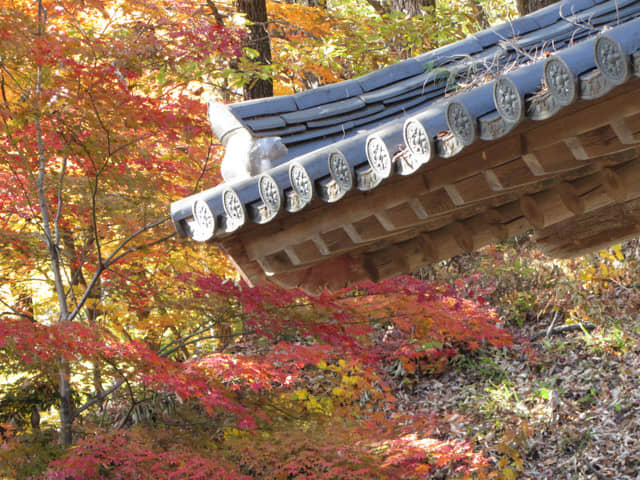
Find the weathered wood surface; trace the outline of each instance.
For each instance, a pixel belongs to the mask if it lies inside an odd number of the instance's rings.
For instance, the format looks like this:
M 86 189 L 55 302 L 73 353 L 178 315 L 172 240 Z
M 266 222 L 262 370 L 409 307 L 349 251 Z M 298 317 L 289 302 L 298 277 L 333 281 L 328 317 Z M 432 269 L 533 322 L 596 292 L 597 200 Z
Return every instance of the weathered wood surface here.
M 533 227 L 543 232 L 552 232 L 553 225 L 571 225 L 572 219 L 584 217 L 640 196 L 640 163 L 635 144 L 629 144 L 622 152 L 614 142 L 611 152 L 588 160 L 569 162 L 570 168 L 563 168 L 552 173 L 533 172 L 521 156 L 493 167 L 498 172 L 495 176 L 503 179 L 498 189 L 481 167 L 476 167 L 480 172 L 452 184 L 431 188 L 428 169 L 420 176 L 409 177 L 407 184 L 391 183 L 367 195 L 369 202 L 353 198 L 347 204 L 353 208 L 336 212 L 316 208 L 312 216 L 295 218 L 295 224 L 275 233 L 268 243 L 252 237 L 234 237 L 234 243 L 243 245 L 246 265 L 260 265 L 247 275 L 259 282 L 266 271 L 271 280 L 288 288 L 301 287 L 314 292 L 327 288 L 338 288 L 367 279 L 378 281 L 504 239 Z M 567 155 L 567 150 L 561 146 L 546 147 L 546 151 Z M 461 200 L 452 199 L 452 186 L 465 193 Z M 549 252 L 568 253 L 570 246 L 549 248 Z M 611 230 L 628 236 L 628 231 L 621 227 Z M 329 279 L 319 276 L 330 270 L 334 272 Z M 583 251 L 588 241 L 584 239 L 577 248 Z M 596 127 L 604 136 L 608 130 Z M 551 233 L 545 233 L 545 238 L 552 238 Z M 607 242 L 598 240 L 598 246 Z
M 640 224 L 634 209 L 640 208 L 640 46 L 635 40 L 640 23 L 640 3 L 611 1 L 591 6 L 577 0 L 566 0 L 532 22 L 530 17 L 509 26 L 509 31 L 490 30 L 426 56 L 359 79 L 309 93 L 232 106 L 230 111 L 256 136 L 282 135 L 293 161 L 270 170 L 266 175 L 234 182 L 172 205 L 172 216 L 180 233 L 220 244 L 246 280 L 255 284 L 268 279 L 287 288 L 301 287 L 315 294 L 325 288 L 336 289 L 368 279 L 380 280 L 495 242 L 532 228 L 549 253 L 560 255 L 580 253 L 634 234 Z M 436 74 L 423 71 L 426 63 L 473 68 L 499 53 L 501 61 L 520 66 L 482 85 L 441 101 L 446 88 Z M 553 39 L 556 51 L 546 59 L 527 63 L 503 39 L 514 37 L 523 50 Z M 461 63 L 445 55 L 467 55 Z M 612 29 L 597 34 L 610 21 Z M 580 26 L 588 19 L 590 28 Z

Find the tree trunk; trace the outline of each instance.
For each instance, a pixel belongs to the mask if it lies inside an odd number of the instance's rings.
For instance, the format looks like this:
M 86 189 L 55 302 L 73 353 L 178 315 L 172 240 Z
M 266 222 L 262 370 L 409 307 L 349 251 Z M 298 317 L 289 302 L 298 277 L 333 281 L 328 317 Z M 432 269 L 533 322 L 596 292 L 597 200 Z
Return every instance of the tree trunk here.
M 237 0 L 237 7 L 240 12 L 246 14 L 246 19 L 251 22 L 249 28 L 250 36 L 246 46 L 257 51 L 259 55 L 255 60 L 256 63 L 267 65 L 271 63 L 270 37 L 266 27 L 267 23 L 267 12 L 265 0 Z M 273 79 L 266 79 L 255 78 L 249 84 L 244 87 L 244 96 L 246 100 L 273 96 Z
M 63 447 L 67 448 L 72 445 L 73 436 L 72 438 L 73 411 L 73 407 L 71 398 L 70 371 L 70 367 L 68 361 L 62 359 L 61 362 L 62 363 L 59 369 L 60 381 L 59 389 L 60 397 L 60 423 L 61 421 L 60 441 Z
M 483 6 L 479 0 L 469 0 L 469 4 L 471 7 L 475 18 L 479 25 L 481 29 L 486 29 L 490 27 L 490 23 L 486 12 Z
M 516 4 L 518 11 L 521 15 L 525 15 L 552 4 L 558 0 L 516 0 Z
M 297 4 L 306 6 L 311 7 L 315 7 L 323 9 L 327 8 L 326 7 L 326 0 L 286 0 L 286 3 L 293 4 Z
M 32 408 L 32 412 L 30 417 L 30 421 L 32 428 L 33 433 L 40 432 L 40 421 L 41 419 L 38 407 L 37 405 L 33 405 Z
M 396 11 L 400 11 L 412 17 L 422 15 L 427 9 L 431 7 L 435 7 L 435 0 L 390 0 L 390 5 L 391 9 Z
M 401 12 L 412 17 L 421 15 L 431 8 L 435 7 L 436 0 L 367 0 L 370 5 L 380 14 L 387 14 L 393 11 Z

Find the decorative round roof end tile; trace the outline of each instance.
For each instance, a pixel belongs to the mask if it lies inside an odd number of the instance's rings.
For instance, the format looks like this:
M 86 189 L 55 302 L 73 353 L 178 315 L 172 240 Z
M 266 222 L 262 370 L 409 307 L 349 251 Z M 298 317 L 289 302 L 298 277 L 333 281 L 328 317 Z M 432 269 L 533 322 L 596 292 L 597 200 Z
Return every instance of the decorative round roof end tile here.
M 453 101 L 448 104 L 446 111 L 446 119 L 450 129 L 455 136 L 463 145 L 467 146 L 473 143 L 477 136 L 477 129 L 474 120 L 465 107 L 460 103 L 456 101 Z
M 598 38 L 595 42 L 594 48 L 596 64 L 604 76 L 617 85 L 626 81 L 630 75 L 629 61 L 620 44 L 607 36 L 603 35 Z
M 505 77 L 501 77 L 495 82 L 493 91 L 494 103 L 497 110 L 504 119 L 510 122 L 516 123 L 522 120 L 524 116 L 524 107 L 522 98 L 513 81 Z
M 299 197 L 301 201 L 306 204 L 311 201 L 313 194 L 313 184 L 306 170 L 300 165 L 295 163 L 290 166 L 289 172 L 289 176 L 292 187 Z
M 224 210 L 227 217 L 226 228 L 228 232 L 234 231 L 244 224 L 246 219 L 246 215 L 245 208 L 236 192 L 231 189 L 227 189 L 223 193 L 222 197 Z
M 546 62 L 544 66 L 544 73 L 545 81 L 549 89 L 556 99 L 562 105 L 568 105 L 577 99 L 577 82 L 572 72 L 563 60 L 558 57 L 551 57 Z
M 430 160 L 432 153 L 430 137 L 420 122 L 414 119 L 410 119 L 404 123 L 403 134 L 404 140 L 412 155 L 414 157 L 422 164 L 426 163 Z
M 376 174 L 383 178 L 386 178 L 390 176 L 392 168 L 392 164 L 391 157 L 386 146 L 381 138 L 377 136 L 372 136 L 367 139 L 366 148 L 366 153 L 369 164 Z
M 215 217 L 209 206 L 204 200 L 198 199 L 192 204 L 192 212 L 195 222 L 195 227 L 193 230 L 193 239 L 200 242 L 204 242 L 209 240 L 214 236 L 215 230 Z
M 262 200 L 271 215 L 275 215 L 280 210 L 282 203 L 282 199 L 278 185 L 270 175 L 262 174 L 258 181 L 259 193 Z
M 344 155 L 338 151 L 334 151 L 330 153 L 328 158 L 329 168 L 331 176 L 342 190 L 346 192 L 353 188 L 354 178 L 352 170 Z

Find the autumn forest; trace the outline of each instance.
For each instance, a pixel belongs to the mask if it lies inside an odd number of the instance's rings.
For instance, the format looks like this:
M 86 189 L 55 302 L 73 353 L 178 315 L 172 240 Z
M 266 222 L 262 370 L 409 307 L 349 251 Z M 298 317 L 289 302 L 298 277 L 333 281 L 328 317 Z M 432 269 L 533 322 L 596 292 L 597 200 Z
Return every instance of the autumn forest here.
M 231 480 L 356 479 L 636 479 L 640 473 L 640 242 L 633 240 L 584 257 L 562 260 L 545 258 L 530 233 L 392 279 L 314 296 L 268 284 L 252 287 L 244 283 L 224 254 L 212 246 L 178 238 L 169 216 L 169 203 L 222 182 L 219 165 L 225 150 L 212 135 L 206 114 L 207 101 L 231 102 L 294 93 L 362 75 L 463 38 L 467 35 L 544 6 L 535 0 L 208 0 L 0 0 L 0 479 L 227 479 Z

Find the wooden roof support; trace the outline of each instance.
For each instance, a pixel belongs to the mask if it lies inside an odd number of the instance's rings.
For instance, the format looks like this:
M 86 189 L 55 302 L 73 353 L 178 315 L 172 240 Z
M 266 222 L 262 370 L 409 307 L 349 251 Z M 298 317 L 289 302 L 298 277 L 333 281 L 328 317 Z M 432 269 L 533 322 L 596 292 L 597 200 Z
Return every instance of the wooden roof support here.
M 537 26 L 536 14 L 520 21 L 531 29 L 515 32 L 515 23 L 484 32 L 456 44 L 357 79 L 299 94 L 219 107 L 234 122 L 222 122 L 214 115 L 214 131 L 226 138 L 230 125 L 258 145 L 265 137 L 265 146 L 277 136 L 288 151 L 267 171 L 202 192 L 172 204 L 172 217 L 179 233 L 201 241 L 218 242 L 231 257 L 245 279 L 255 283 L 268 279 L 287 288 L 301 287 L 312 293 L 338 288 L 367 279 L 380 280 L 500 240 L 534 227 L 551 252 L 582 251 L 636 231 L 637 215 L 629 209 L 640 208 L 640 49 L 636 39 L 640 26 L 640 3 L 605 0 L 596 5 L 582 0 L 565 0 L 544 18 L 545 32 L 554 34 L 553 51 L 547 58 L 532 61 L 504 46 L 510 37 L 522 48 L 535 53 L 549 46 Z M 425 64 L 460 71 L 485 66 L 488 59 L 511 68 L 478 86 L 451 92 L 435 72 L 424 72 Z M 610 214 L 609 231 L 591 224 Z M 590 29 L 582 28 L 580 21 L 589 21 Z
M 548 255 L 558 257 L 571 257 L 585 254 L 595 250 L 606 248 L 611 245 L 639 235 L 640 231 L 640 199 L 636 198 L 623 203 L 612 204 L 579 216 L 573 217 L 550 227 L 537 231 L 536 239 L 542 250 Z

